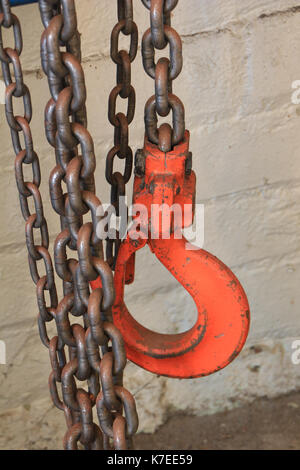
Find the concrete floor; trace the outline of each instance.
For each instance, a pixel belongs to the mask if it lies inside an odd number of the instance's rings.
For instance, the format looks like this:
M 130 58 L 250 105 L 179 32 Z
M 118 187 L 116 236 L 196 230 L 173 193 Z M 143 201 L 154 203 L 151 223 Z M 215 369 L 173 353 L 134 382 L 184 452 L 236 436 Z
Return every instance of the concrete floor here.
M 273 399 L 259 399 L 251 404 L 235 410 L 214 415 L 198 417 L 179 414 L 171 417 L 154 435 L 141 434 L 135 437 L 135 449 L 164 450 L 200 450 L 248 450 L 300 450 L 300 392 Z
M 243 449 L 260 450 L 283 449 L 300 450 L 300 391 L 273 399 L 258 399 L 251 403 L 235 410 L 207 416 L 197 417 L 181 413 L 171 415 L 165 424 L 153 435 L 141 434 L 135 436 L 135 448 L 153 450 L 216 450 Z M 0 449 L 30 449 L 35 450 L 62 449 L 62 438 L 65 432 L 65 423 L 64 416 L 46 400 L 37 407 L 23 407 L 19 410 L 9 410 L 0 416 Z

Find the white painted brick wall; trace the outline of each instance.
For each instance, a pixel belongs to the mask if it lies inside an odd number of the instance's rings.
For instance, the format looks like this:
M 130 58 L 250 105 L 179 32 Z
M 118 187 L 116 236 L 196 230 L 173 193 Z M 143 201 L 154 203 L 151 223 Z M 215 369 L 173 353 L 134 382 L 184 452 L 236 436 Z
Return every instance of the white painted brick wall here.
M 262 395 L 273 396 L 300 387 L 300 368 L 291 363 L 291 345 L 294 338 L 300 337 L 299 307 L 300 295 L 300 169 L 299 158 L 300 136 L 300 108 L 291 103 L 292 82 L 300 78 L 300 0 L 181 0 L 172 21 L 184 40 L 184 71 L 175 84 L 175 92 L 185 102 L 187 126 L 192 133 L 191 144 L 197 176 L 197 201 L 205 204 L 205 247 L 231 267 L 241 280 L 248 295 L 252 314 L 251 332 L 245 349 L 236 361 L 218 374 L 203 379 L 183 381 L 155 377 L 131 364 L 127 368 L 126 383 L 135 394 L 141 419 L 140 430 L 154 431 L 169 413 L 177 409 L 202 414 L 233 407 Z M 0 287 L 1 291 L 0 322 L 0 339 L 6 340 L 8 365 L 0 365 L 1 392 L 0 397 L 0 448 L 38 446 L 34 439 L 42 438 L 40 445 L 56 446 L 63 432 L 63 416 L 51 406 L 47 388 L 49 369 L 48 353 L 40 343 L 37 331 L 35 293 L 29 276 L 24 239 L 24 225 L 20 213 L 13 171 L 13 156 L 3 108 L 0 104 L 1 173 L 0 180 L 2 203 L 0 207 Z M 77 0 L 79 28 L 82 33 L 83 62 L 88 92 L 89 129 L 96 143 L 98 196 L 104 201 L 108 201 L 109 191 L 103 176 L 106 154 L 112 143 L 112 129 L 106 118 L 108 95 L 115 82 L 115 67 L 109 59 L 109 37 L 116 20 L 116 9 L 110 0 Z M 167 332 L 180 331 L 192 324 L 195 313 L 193 303 L 146 250 L 138 256 L 137 280 L 133 288 L 128 288 L 126 299 L 134 315 L 147 326 Z M 58 221 L 50 206 L 46 177 L 53 166 L 53 153 L 45 140 L 43 126 L 43 109 L 49 95 L 46 81 L 40 69 L 39 41 L 42 30 L 37 5 L 17 8 L 24 34 L 24 50 L 22 58 L 26 82 L 31 89 L 34 113 L 32 131 L 44 178 L 42 187 L 52 240 L 58 229 Z M 137 91 L 137 115 L 131 131 L 133 149 L 141 147 L 143 139 L 143 106 L 153 90 L 153 82 L 143 73 L 140 54 L 133 66 L 133 82 Z M 141 33 L 147 28 L 148 16 L 140 1 L 135 0 L 135 17 Z

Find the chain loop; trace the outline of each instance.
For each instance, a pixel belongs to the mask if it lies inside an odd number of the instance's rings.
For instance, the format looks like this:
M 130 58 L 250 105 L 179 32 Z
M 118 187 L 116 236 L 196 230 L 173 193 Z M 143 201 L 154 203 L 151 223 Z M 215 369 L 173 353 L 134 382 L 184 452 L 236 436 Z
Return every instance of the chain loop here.
M 106 349 L 110 341 L 115 365 L 112 375 L 117 368 L 117 373 L 122 375 L 126 364 L 126 356 L 122 339 L 117 329 L 107 320 L 111 318 L 110 310 L 115 298 L 112 272 L 103 258 L 102 240 L 97 237 L 98 211 L 101 204 L 95 193 L 94 173 L 96 164 L 93 141 L 86 127 L 86 93 L 84 75 L 80 60 L 81 55 L 75 10 L 74 0 L 50 2 L 45 10 L 45 2 L 40 1 L 41 12 L 46 28 L 41 40 L 43 68 L 48 77 L 49 87 L 52 96 L 45 109 L 46 135 L 50 144 L 56 151 L 56 165 L 50 175 L 50 191 L 53 208 L 60 216 L 63 230 L 56 240 L 54 252 L 55 267 L 59 277 L 63 280 L 65 296 L 56 309 L 55 317 L 60 343 L 69 347 L 69 359 L 63 367 L 61 377 L 64 405 L 78 415 L 80 426 L 69 430 L 65 438 L 66 448 L 72 448 L 79 441 L 87 448 L 99 447 L 100 443 L 97 428 L 93 423 L 92 410 L 100 391 L 99 376 L 102 359 L 99 348 Z M 133 118 L 135 103 L 135 93 L 131 86 L 127 63 L 134 59 L 137 49 L 137 27 L 129 20 L 130 5 L 128 1 L 121 13 L 123 16 L 119 28 L 115 28 L 115 60 L 121 62 L 118 66 L 120 75 L 126 80 L 125 86 L 122 82 L 112 95 L 111 102 L 111 118 L 120 130 L 120 151 L 127 150 L 128 143 L 126 126 L 123 117 L 116 113 L 116 101 L 118 94 L 128 100 L 128 124 Z M 130 54 L 118 53 L 117 47 L 118 38 L 121 31 L 131 36 Z M 102 291 L 90 294 L 88 283 L 100 277 L 102 284 Z M 71 325 L 69 313 L 84 319 L 84 327 L 79 324 Z M 88 382 L 90 394 L 77 387 L 76 380 Z M 68 258 L 68 249 L 76 251 L 78 260 Z M 82 216 L 90 213 L 92 221 L 84 224 Z M 62 51 L 65 46 L 66 52 Z
M 53 265 L 49 250 L 49 235 L 40 190 L 41 176 L 38 156 L 34 149 L 30 125 L 32 112 L 30 92 L 24 82 L 20 58 L 23 46 L 21 28 L 18 18 L 10 12 L 9 0 L 0 0 L 0 58 L 6 90 L 5 110 L 15 152 L 15 174 L 21 209 L 25 222 L 29 267 L 36 290 L 38 309 L 38 325 L 41 341 L 49 350 L 52 371 L 49 377 L 49 388 L 54 405 L 64 412 L 68 429 L 64 439 L 64 448 L 76 450 L 79 441 L 86 449 L 103 449 L 103 439 L 101 430 L 93 421 L 93 408 L 100 393 L 100 374 L 102 370 L 103 383 L 109 384 L 112 398 L 116 387 L 116 396 L 120 405 L 118 409 L 122 413 L 122 397 L 129 393 L 121 386 L 123 373 L 126 363 L 126 355 L 122 337 L 112 322 L 111 308 L 115 297 L 112 271 L 104 259 L 102 241 L 97 237 L 98 211 L 101 204 L 95 193 L 94 173 L 96 164 L 93 140 L 87 129 L 85 80 L 81 62 L 80 37 L 77 28 L 77 20 L 74 0 L 39 0 L 40 13 L 45 29 L 41 39 L 41 59 L 43 69 L 47 77 L 51 96 L 45 108 L 45 131 L 48 142 L 55 150 L 55 166 L 51 172 L 49 182 L 51 202 L 54 210 L 60 215 L 61 231 L 54 244 L 54 264 L 56 273 L 63 283 L 63 298 L 58 301 Z M 115 29 L 115 48 L 113 54 L 118 65 L 118 85 L 112 96 L 111 118 L 117 129 L 115 139 L 120 158 L 126 158 L 126 180 L 131 165 L 132 153 L 128 146 L 128 125 L 133 119 L 135 104 L 135 93 L 131 85 L 130 63 L 135 57 L 137 49 L 137 28 L 132 19 L 132 1 L 119 1 L 120 24 Z M 125 406 L 125 424 L 123 431 L 117 423 L 118 436 L 114 444 L 127 441 L 125 436 L 126 428 L 132 433 L 137 429 L 132 424 L 136 413 L 135 406 Z M 121 31 L 132 38 L 129 53 L 117 50 L 117 41 Z M 13 29 L 14 48 L 3 47 L 2 28 Z M 128 100 L 128 116 L 115 112 L 117 95 Z M 103 288 L 90 295 L 89 282 L 100 276 Z M 14 115 L 13 99 L 23 100 L 24 116 Z M 47 324 L 55 320 L 57 335 L 51 338 L 47 330 Z M 24 165 L 31 165 L 32 181 L 24 181 Z M 91 222 L 83 224 L 83 214 L 91 216 Z M 40 245 L 35 242 L 35 230 L 39 231 Z M 78 317 L 78 323 L 71 324 L 71 315 Z M 105 434 L 104 445 L 110 447 L 109 440 Z M 76 384 L 87 384 L 88 392 Z M 44 265 L 44 274 L 40 273 L 39 263 Z M 62 387 L 62 399 L 59 395 L 58 384 Z M 69 251 L 77 253 L 74 258 L 69 257 Z M 24 148 L 21 142 L 20 134 L 23 134 Z M 31 197 L 33 204 L 28 204 Z
M 170 13 L 178 5 L 178 0 L 141 0 L 145 7 L 150 10 L 150 20 L 151 26 L 144 34 L 142 41 L 142 53 L 144 69 L 148 76 L 155 80 L 155 95 L 148 100 L 145 107 L 145 125 L 147 138 L 153 143 L 157 145 L 162 152 L 169 152 L 172 148 L 183 140 L 185 131 L 185 118 L 184 107 L 181 101 L 172 92 L 172 83 L 179 75 L 182 69 L 183 62 L 182 51 L 182 42 L 180 37 L 176 31 L 170 26 L 171 20 Z M 165 118 L 169 113 L 171 109 L 173 116 L 173 131 L 168 124 L 163 124 L 158 130 L 157 123 L 157 114 Z M 170 51 L 170 58 L 165 57 L 161 58 L 155 64 L 155 49 L 160 50 L 169 45 Z
M 136 57 L 138 46 L 138 29 L 136 24 L 133 19 L 133 5 L 132 0 L 118 0 L 118 23 L 114 26 L 111 36 L 111 49 L 110 53 L 112 61 L 117 65 L 117 84 L 110 93 L 108 108 L 108 117 L 110 122 L 114 128 L 114 145 L 107 154 L 106 165 L 106 178 L 111 187 L 111 204 L 119 215 L 119 195 L 125 196 L 125 186 L 131 177 L 132 171 L 133 154 L 131 148 L 128 144 L 129 140 L 129 126 L 132 122 L 135 114 L 136 100 L 135 90 L 131 83 L 131 64 Z M 114 269 L 119 247 L 119 235 L 118 232 L 115 240 L 107 239 L 106 249 L 106 253 L 109 264 Z M 126 36 L 130 36 L 130 42 L 129 51 L 119 50 L 119 37 L 121 32 Z M 120 159 L 125 159 L 125 166 L 123 176 L 118 172 L 114 171 L 113 165 L 116 156 Z M 126 114 L 116 111 L 116 104 L 118 96 L 124 100 L 128 101 Z

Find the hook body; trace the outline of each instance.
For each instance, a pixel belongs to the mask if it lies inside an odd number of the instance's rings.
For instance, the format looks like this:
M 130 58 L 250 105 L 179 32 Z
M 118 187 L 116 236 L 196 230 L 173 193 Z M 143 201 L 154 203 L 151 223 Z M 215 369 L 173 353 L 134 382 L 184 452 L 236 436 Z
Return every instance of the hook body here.
M 119 252 L 115 275 L 116 299 L 113 308 L 113 315 L 115 324 L 122 334 L 125 342 L 128 359 L 155 374 L 179 378 L 191 378 L 204 376 L 214 373 L 228 365 L 240 352 L 247 338 L 250 317 L 247 297 L 240 283 L 234 274 L 218 259 L 204 250 L 194 251 L 185 251 L 186 239 L 174 239 L 173 235 L 170 240 L 139 240 L 138 245 L 129 235 L 123 243 Z M 183 333 L 172 335 L 161 334 L 151 331 L 140 324 L 132 317 L 124 301 L 124 293 L 126 265 L 132 254 L 146 245 L 147 242 L 158 259 L 183 286 L 193 298 L 197 307 L 198 315 L 195 325 L 188 331 Z
M 194 249 L 182 235 L 182 228 L 190 226 L 193 222 L 196 178 L 191 168 L 191 155 L 188 150 L 189 144 L 189 134 L 186 130 L 184 141 L 168 153 L 161 152 L 157 146 L 145 140 L 144 151 L 137 154 L 133 202 L 140 208 L 119 250 L 114 277 L 116 297 L 112 310 L 115 324 L 120 331 L 124 339 L 128 359 L 155 374 L 180 378 L 189 378 L 207 376 L 227 366 L 240 352 L 247 338 L 250 318 L 249 307 L 246 295 L 239 281 L 229 268 L 213 255 L 202 249 Z M 124 300 L 125 284 L 134 281 L 134 254 L 147 244 L 157 258 L 191 295 L 197 307 L 198 315 L 194 326 L 188 331 L 178 334 L 159 334 L 146 328 L 135 320 L 128 310 Z M 190 208 L 189 212 L 183 211 L 180 218 L 168 213 L 167 223 L 163 224 L 163 217 L 153 213 L 154 205 L 170 208 L 175 206 L 183 209 Z M 144 213 L 142 207 L 147 209 Z

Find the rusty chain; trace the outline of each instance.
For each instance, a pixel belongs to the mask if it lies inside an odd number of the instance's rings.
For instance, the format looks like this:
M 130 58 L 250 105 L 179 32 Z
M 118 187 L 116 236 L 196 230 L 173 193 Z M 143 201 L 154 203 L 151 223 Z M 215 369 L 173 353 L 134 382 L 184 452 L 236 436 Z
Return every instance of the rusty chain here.
M 86 449 L 125 449 L 132 446 L 132 437 L 137 430 L 138 422 L 134 398 L 122 385 L 126 356 L 122 337 L 112 322 L 111 307 L 114 301 L 113 275 L 109 265 L 114 266 L 120 241 L 107 240 L 107 255 L 109 264 L 104 260 L 102 239 L 97 236 L 98 215 L 101 204 L 95 193 L 94 173 L 96 164 L 93 141 L 87 129 L 85 80 L 81 62 L 80 36 L 78 32 L 74 0 L 39 0 L 40 12 L 45 29 L 41 41 L 42 67 L 47 77 L 51 96 L 45 110 L 45 129 L 48 142 L 55 150 L 56 164 L 51 173 L 49 182 L 51 202 L 54 210 L 60 216 L 61 230 L 54 244 L 54 262 L 56 273 L 63 282 L 63 299 L 58 301 L 54 270 L 49 248 L 49 235 L 39 188 L 41 181 L 39 158 L 34 149 L 30 126 L 32 111 L 30 92 L 23 80 L 20 58 L 23 46 L 20 22 L 10 9 L 9 0 L 0 0 L 0 57 L 4 82 L 6 87 L 5 108 L 15 154 L 15 173 L 21 209 L 25 222 L 26 241 L 30 271 L 35 284 L 39 312 L 38 321 L 41 340 L 49 350 L 52 371 L 49 378 L 49 385 L 53 403 L 64 412 L 68 428 L 64 440 L 65 449 L 77 449 L 79 441 Z M 145 32 L 142 42 L 143 65 L 147 74 L 155 80 L 155 94 L 147 102 L 145 108 L 145 125 L 148 138 L 166 152 L 183 139 L 185 129 L 183 104 L 172 92 L 172 82 L 182 70 L 182 46 L 180 37 L 171 26 L 171 12 L 176 6 L 179 0 L 141 0 L 150 11 L 151 27 Z M 132 0 L 118 0 L 118 21 L 111 34 L 111 57 L 117 66 L 117 84 L 109 96 L 109 120 L 115 128 L 114 146 L 107 155 L 106 177 L 111 186 L 111 200 L 119 215 L 118 198 L 125 193 L 125 186 L 132 173 L 132 151 L 128 143 L 128 129 L 135 112 L 135 91 L 131 83 L 131 63 L 136 57 L 138 42 L 138 31 L 133 19 Z M 2 28 L 13 30 L 15 48 L 3 47 Z M 129 51 L 117 50 L 120 32 L 131 38 Z M 14 115 L 13 98 L 23 98 L 24 116 Z M 116 112 L 117 96 L 128 100 L 127 114 Z M 155 65 L 155 49 L 161 50 L 170 45 L 170 58 L 161 58 Z M 115 155 L 126 161 L 123 175 L 113 170 Z M 173 110 L 173 130 L 168 123 L 158 127 L 157 115 L 166 117 Z M 58 336 L 48 338 L 47 323 L 55 320 Z M 24 181 L 23 165 L 32 165 L 32 182 Z M 90 293 L 89 283 L 100 276 L 103 286 Z M 100 428 L 93 422 L 93 409 L 96 405 Z M 44 264 L 45 275 L 40 275 L 39 260 Z M 91 212 L 91 222 L 84 222 L 82 218 Z M 40 232 L 40 244 L 35 243 L 35 232 Z M 35 212 L 30 211 L 29 198 L 33 200 Z M 77 317 L 77 323 L 71 324 L 70 315 Z M 58 384 L 61 384 L 62 399 L 59 395 Z M 21 145 L 20 133 L 23 137 L 25 149 Z M 76 257 L 68 258 L 68 250 Z M 46 292 L 51 306 L 47 306 Z
M 131 148 L 128 143 L 129 137 L 129 126 L 134 119 L 136 98 L 135 90 L 131 83 L 131 64 L 136 57 L 138 46 L 138 29 L 136 24 L 133 20 L 133 7 L 132 0 L 118 0 L 118 22 L 112 30 L 111 39 L 111 48 L 110 55 L 112 60 L 117 66 L 117 84 L 111 92 L 109 97 L 108 114 L 109 121 L 114 127 L 114 145 L 107 155 L 106 166 L 106 178 L 111 187 L 111 203 L 115 210 L 116 216 L 119 217 L 120 209 L 120 197 L 125 197 L 125 187 L 131 177 L 133 161 L 133 153 Z M 114 269 L 117 256 L 121 241 L 118 232 L 116 239 L 108 238 L 106 246 L 107 259 L 111 267 Z M 130 37 L 130 44 L 129 51 L 123 50 L 119 50 L 119 37 L 121 33 Z M 126 115 L 121 112 L 116 113 L 116 102 L 118 96 L 128 102 Z M 120 159 L 125 160 L 124 173 L 117 172 L 113 170 L 114 160 L 117 155 Z
M 39 159 L 34 149 L 30 126 L 32 112 L 30 92 L 24 82 L 20 60 L 22 49 L 22 33 L 18 18 L 10 12 L 9 0 L 0 0 L 0 56 L 2 72 L 6 87 L 5 107 L 7 120 L 11 131 L 13 147 L 16 154 L 15 171 L 21 209 L 25 222 L 26 241 L 31 275 L 36 287 L 37 302 L 39 311 L 38 322 L 41 340 L 49 350 L 52 371 L 49 378 L 49 386 L 54 405 L 64 411 L 68 429 L 64 439 L 64 449 L 78 449 L 78 441 L 87 449 L 126 449 L 132 445 L 131 438 L 139 426 L 134 398 L 122 385 L 123 370 L 126 364 L 126 356 L 122 337 L 112 321 L 111 309 L 114 299 L 113 272 L 104 260 L 102 240 L 97 237 L 98 210 L 101 204 L 95 193 L 94 173 L 95 169 L 95 158 L 93 141 L 87 130 L 86 110 L 85 106 L 86 94 L 84 75 L 80 59 L 80 37 L 78 32 L 74 0 L 39 0 L 39 6 L 45 30 L 41 40 L 41 54 L 43 70 L 47 76 L 51 95 L 45 110 L 45 126 L 47 139 L 55 150 L 56 164 L 50 175 L 50 195 L 53 208 L 60 215 L 61 229 L 54 246 L 54 261 L 56 273 L 63 280 L 63 299 L 58 301 L 53 265 L 49 249 L 49 235 L 39 188 L 41 179 Z M 13 49 L 3 46 L 2 28 L 13 29 L 15 44 Z M 24 106 L 24 116 L 15 116 L 13 108 L 12 98 L 22 98 Z M 24 180 L 23 165 L 31 165 L 33 177 L 31 183 Z M 47 330 L 47 322 L 56 321 L 57 335 L 50 339 Z M 99 275 L 103 286 L 90 293 L 89 282 L 95 280 Z M 101 430 L 93 421 L 93 409 L 96 405 Z M 35 213 L 30 212 L 28 198 L 33 198 Z M 45 274 L 40 275 L 38 261 L 44 262 Z M 83 217 L 91 212 L 91 222 L 83 223 Z M 35 243 L 35 230 L 40 232 L 40 244 Z M 69 249 L 78 258 L 67 258 Z M 77 317 L 77 323 L 71 324 L 70 315 Z M 19 133 L 23 134 L 25 149 L 21 144 Z M 57 384 L 61 384 L 62 399 L 59 395 Z M 46 291 L 51 305 L 47 306 Z M 10 69 L 12 63 L 13 75 Z
M 142 47 L 143 65 L 146 72 L 151 78 L 155 80 L 155 93 L 147 102 L 145 108 L 145 120 L 146 134 L 148 138 L 152 143 L 157 144 L 162 151 L 167 152 L 183 140 L 185 129 L 185 114 L 183 104 L 179 98 L 172 93 L 172 81 L 177 78 L 181 71 L 183 62 L 182 53 L 182 42 L 180 37 L 176 31 L 171 27 L 171 13 L 178 4 L 178 0 L 142 0 L 143 5 L 150 11 L 150 18 L 151 26 L 144 34 L 142 41 Z M 161 50 L 167 47 L 168 45 L 170 49 L 170 58 L 165 57 L 161 58 L 155 64 L 155 50 Z M 166 117 L 172 109 L 173 130 L 168 123 L 162 124 L 158 129 L 158 120 L 157 116 Z

